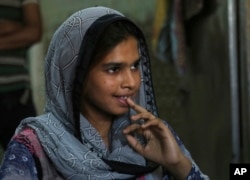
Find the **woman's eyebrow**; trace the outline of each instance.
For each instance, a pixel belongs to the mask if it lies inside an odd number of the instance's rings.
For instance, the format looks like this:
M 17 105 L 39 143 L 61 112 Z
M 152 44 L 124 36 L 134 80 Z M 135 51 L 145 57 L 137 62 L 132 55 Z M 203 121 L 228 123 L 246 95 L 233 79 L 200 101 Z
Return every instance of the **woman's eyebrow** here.
M 126 64 L 125 62 L 107 62 L 109 63 L 105 63 L 102 65 L 105 69 L 105 67 L 112 67 L 113 66 L 120 67 Z M 141 58 L 139 58 L 135 60 L 131 63 L 134 64 L 139 63 L 141 60 Z
M 110 63 L 106 63 L 102 65 L 104 68 L 115 66 L 118 67 L 116 66 L 121 66 L 125 64 L 121 62 L 108 62 Z
M 140 63 L 141 62 L 141 58 L 139 57 L 138 59 L 134 61 L 134 65 L 136 63 Z

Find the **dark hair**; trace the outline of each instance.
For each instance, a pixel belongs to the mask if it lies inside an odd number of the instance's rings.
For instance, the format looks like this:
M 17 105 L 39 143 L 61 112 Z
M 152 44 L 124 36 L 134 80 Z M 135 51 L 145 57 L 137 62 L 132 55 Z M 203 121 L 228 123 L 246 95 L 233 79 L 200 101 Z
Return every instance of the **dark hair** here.
M 130 36 L 137 37 L 135 27 L 129 22 L 123 20 L 121 21 L 117 21 L 111 24 L 105 29 L 97 43 L 94 51 L 95 53 L 93 57 L 93 61 L 94 61 L 98 59 L 108 53 L 117 45 L 122 41 L 126 39 Z

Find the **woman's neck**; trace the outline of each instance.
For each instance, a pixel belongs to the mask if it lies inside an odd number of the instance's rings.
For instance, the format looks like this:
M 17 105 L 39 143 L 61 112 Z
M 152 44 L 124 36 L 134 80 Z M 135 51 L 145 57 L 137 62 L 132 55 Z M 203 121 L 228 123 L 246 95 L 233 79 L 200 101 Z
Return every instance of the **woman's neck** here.
M 104 142 L 107 147 L 109 148 L 109 143 L 110 145 L 109 138 L 109 133 L 112 123 L 112 121 L 90 121 L 92 120 L 88 121 L 91 123 L 94 128 L 98 131 Z
M 104 116 L 99 117 L 98 115 L 93 116 L 86 114 L 84 114 L 85 117 L 90 123 L 98 132 L 102 138 L 106 146 L 109 148 L 109 143 L 110 145 L 109 138 L 109 132 L 113 121 L 113 117 L 109 116 L 104 117 Z

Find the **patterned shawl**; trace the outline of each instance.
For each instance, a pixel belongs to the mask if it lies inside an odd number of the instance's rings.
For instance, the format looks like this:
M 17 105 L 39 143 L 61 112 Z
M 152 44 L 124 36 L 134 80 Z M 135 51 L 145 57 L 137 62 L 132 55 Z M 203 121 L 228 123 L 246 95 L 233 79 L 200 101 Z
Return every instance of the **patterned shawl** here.
M 45 61 L 46 91 L 46 95 L 47 101 L 45 109 L 45 114 L 34 118 L 27 118 L 22 122 L 17 130 L 18 134 L 23 128 L 28 126 L 35 130 L 45 152 L 58 171 L 67 179 L 124 179 L 133 178 L 134 175 L 116 172 L 102 160 L 104 159 L 133 164 L 147 167 L 149 163 L 140 155 L 133 150 L 127 143 L 122 133 L 122 129 L 130 123 L 129 117 L 133 112 L 132 110 L 128 113 L 114 121 L 112 129 L 110 133 L 112 140 L 112 150 L 107 150 L 100 135 L 83 116 L 79 116 L 78 101 L 83 76 L 85 75 L 88 64 L 91 58 L 96 41 L 107 25 L 115 21 L 127 21 L 131 23 L 137 31 L 139 43 L 139 49 L 142 62 L 140 66 L 142 81 L 137 100 L 137 103 L 144 107 L 157 116 L 157 112 L 153 90 L 148 53 L 146 43 L 143 35 L 138 27 L 120 13 L 112 9 L 101 7 L 93 7 L 78 11 L 68 18 L 57 30 L 52 38 Z M 82 143 L 76 136 L 75 123 L 78 122 L 80 127 L 80 136 L 83 141 Z M 149 177 L 160 179 L 153 176 L 149 173 Z

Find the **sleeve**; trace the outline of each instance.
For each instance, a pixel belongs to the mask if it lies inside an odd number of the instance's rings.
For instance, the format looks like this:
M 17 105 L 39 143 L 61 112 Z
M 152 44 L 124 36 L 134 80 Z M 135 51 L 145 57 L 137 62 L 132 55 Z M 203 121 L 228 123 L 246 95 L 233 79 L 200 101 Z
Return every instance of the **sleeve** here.
M 36 180 L 38 179 L 38 176 L 36 168 L 35 161 L 32 155 L 32 154 L 26 146 L 15 140 L 11 140 L 9 145 L 6 151 L 1 165 L 0 172 L 0 179 L 8 180 L 15 179 L 21 180 L 25 180 L 29 179 Z
M 207 176 L 203 174 L 202 173 L 199 169 L 196 164 L 192 164 L 192 166 L 191 170 L 188 175 L 186 179 L 187 180 L 209 180 L 208 176 Z
M 192 163 L 192 167 L 187 177 L 186 176 L 186 180 L 209 180 L 209 177 L 202 172 L 199 168 L 198 166 L 193 159 L 189 151 L 188 151 L 183 143 L 177 134 L 170 125 L 166 123 L 166 124 L 171 131 L 175 138 L 178 144 L 182 151 L 185 155 L 188 159 L 189 158 Z

